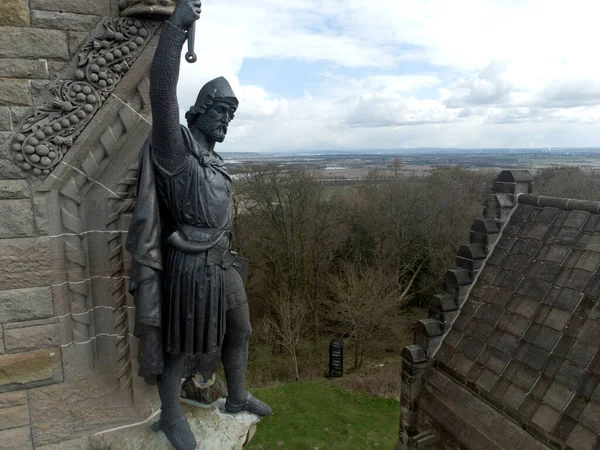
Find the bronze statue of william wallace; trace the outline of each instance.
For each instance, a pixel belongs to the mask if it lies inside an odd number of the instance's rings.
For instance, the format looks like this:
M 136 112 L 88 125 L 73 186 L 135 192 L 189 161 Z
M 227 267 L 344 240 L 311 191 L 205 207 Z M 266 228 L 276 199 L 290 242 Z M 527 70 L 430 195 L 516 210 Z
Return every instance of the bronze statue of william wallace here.
M 197 443 L 179 404 L 180 380 L 195 370 L 210 376 L 220 355 L 224 367 L 228 390 L 225 410 L 230 413 L 246 411 L 262 416 L 271 414 L 270 407 L 252 396 L 244 387 L 251 327 L 243 277 L 245 262 L 230 250 L 233 213 L 231 179 L 220 156 L 214 150 L 216 142 L 223 142 L 239 102 L 223 76 L 209 82 L 200 90 L 195 105 L 186 113 L 187 127 L 180 125 L 176 93 L 182 49 L 187 37 L 187 31 L 200 16 L 201 1 L 181 0 L 170 18 L 165 24 L 155 53 L 150 79 L 153 125 L 152 133 L 140 154 L 136 208 L 128 236 L 127 247 L 133 259 L 130 289 L 136 301 L 136 334 L 140 339 L 140 375 L 151 381 L 156 379 L 162 404 L 160 427 L 177 450 L 196 449 Z

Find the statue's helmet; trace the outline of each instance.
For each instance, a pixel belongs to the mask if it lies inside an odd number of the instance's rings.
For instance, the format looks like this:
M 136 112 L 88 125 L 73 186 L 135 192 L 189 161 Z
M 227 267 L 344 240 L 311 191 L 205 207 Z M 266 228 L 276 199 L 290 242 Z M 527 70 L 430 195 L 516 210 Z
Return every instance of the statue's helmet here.
M 186 114 L 186 119 L 188 123 L 193 122 L 193 119 L 199 115 L 205 113 L 208 108 L 213 105 L 215 101 L 223 101 L 237 108 L 239 102 L 232 89 L 229 83 L 225 78 L 221 76 L 206 83 L 201 89 L 197 97 L 195 104 L 190 108 Z

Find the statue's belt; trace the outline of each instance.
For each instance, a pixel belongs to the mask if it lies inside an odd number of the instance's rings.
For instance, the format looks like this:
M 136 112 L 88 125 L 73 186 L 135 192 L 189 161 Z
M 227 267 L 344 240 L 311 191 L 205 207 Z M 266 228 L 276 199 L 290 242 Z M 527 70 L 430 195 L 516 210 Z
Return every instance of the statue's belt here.
M 185 253 L 198 255 L 226 270 L 232 267 L 236 268 L 241 275 L 245 284 L 248 270 L 248 259 L 240 257 L 229 249 L 218 245 L 224 236 L 230 237 L 231 231 L 227 228 L 219 230 L 213 228 L 197 227 L 185 224 L 178 224 L 178 229 L 171 234 L 167 240 L 167 244 Z

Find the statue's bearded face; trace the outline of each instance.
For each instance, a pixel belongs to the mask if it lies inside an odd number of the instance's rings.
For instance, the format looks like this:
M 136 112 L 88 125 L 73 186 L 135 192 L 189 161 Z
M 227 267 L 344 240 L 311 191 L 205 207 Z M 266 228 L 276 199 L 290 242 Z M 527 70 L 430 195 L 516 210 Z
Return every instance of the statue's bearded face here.
M 224 101 L 215 101 L 206 111 L 198 117 L 195 125 L 199 131 L 206 135 L 209 139 L 220 143 L 224 141 L 230 121 L 233 119 L 236 108 L 237 107 Z

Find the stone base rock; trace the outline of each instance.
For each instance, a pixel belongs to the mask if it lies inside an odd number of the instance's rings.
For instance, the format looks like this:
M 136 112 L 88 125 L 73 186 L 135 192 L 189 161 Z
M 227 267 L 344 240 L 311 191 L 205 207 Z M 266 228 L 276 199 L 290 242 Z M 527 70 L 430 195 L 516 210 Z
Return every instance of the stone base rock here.
M 248 443 L 255 433 L 259 417 L 248 413 L 242 413 L 231 415 L 223 413 L 225 400 L 221 399 L 210 407 L 193 406 L 185 401 L 182 405 L 184 412 L 197 439 L 199 450 L 240 450 Z M 163 450 L 172 448 L 163 432 L 153 432 L 149 427 L 159 419 L 159 413 L 156 413 L 152 418 L 139 425 L 102 432 L 91 436 L 91 450 Z

